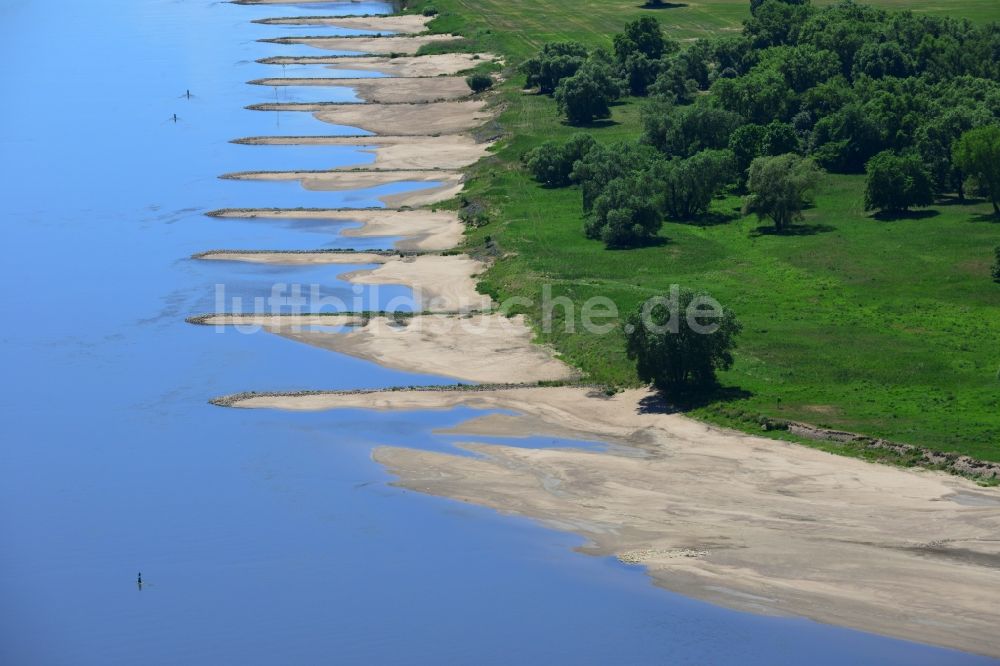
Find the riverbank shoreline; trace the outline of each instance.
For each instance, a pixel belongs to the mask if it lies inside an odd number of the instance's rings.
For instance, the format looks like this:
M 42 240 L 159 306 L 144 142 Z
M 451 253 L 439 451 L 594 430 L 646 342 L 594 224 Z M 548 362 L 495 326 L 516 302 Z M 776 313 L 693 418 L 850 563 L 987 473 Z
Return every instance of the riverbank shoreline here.
M 199 317 L 193 323 L 222 326 L 255 325 L 282 337 L 378 363 L 382 367 L 505 386 L 501 388 L 245 394 L 212 400 L 218 406 L 309 411 L 344 408 L 404 411 L 468 408 L 514 412 L 475 419 L 453 430 L 474 438 L 461 446 L 475 457 L 398 447 L 377 447 L 371 455 L 409 490 L 463 501 L 531 519 L 589 540 L 581 552 L 643 565 L 656 585 L 724 606 L 759 613 L 801 616 L 832 624 L 999 657 L 1000 647 L 990 634 L 1000 617 L 988 591 L 1000 586 L 1000 548 L 990 536 L 1000 530 L 1000 495 L 956 476 L 877 465 L 789 443 L 722 429 L 665 410 L 656 395 L 636 388 L 613 395 L 578 386 L 522 386 L 527 384 L 587 381 L 549 349 L 536 344 L 523 316 L 508 319 L 493 313 L 427 313 L 405 316 L 374 313 L 272 317 L 218 314 Z M 260 104 L 252 109 L 308 111 L 323 121 L 391 135 L 468 135 L 495 116 L 487 99 L 463 101 L 378 104 Z M 476 436 L 516 436 L 530 433 L 612 443 L 607 451 L 519 448 L 473 441 Z M 309 190 L 369 181 L 360 170 L 325 173 L 291 172 L 235 176 L 301 180 Z M 404 279 L 385 267 L 421 268 L 406 279 L 450 280 L 420 266 L 423 257 L 350 276 L 379 284 Z M 414 205 L 456 197 L 466 186 L 458 171 L 445 190 L 382 199 L 389 205 Z M 383 48 L 398 38 L 296 38 L 280 41 L 337 49 L 349 44 Z M 219 216 L 329 219 L 330 211 L 258 211 L 220 212 Z M 447 213 L 451 245 L 439 249 L 461 248 L 462 224 Z M 384 211 L 363 222 L 364 213 L 344 212 L 340 219 L 376 224 Z M 436 40 L 408 43 L 408 53 Z M 440 212 L 405 211 L 411 219 Z M 348 331 L 307 330 L 341 325 Z M 406 236 L 404 224 L 391 227 Z M 489 333 L 469 333 L 477 325 Z
M 995 656 L 1000 653 L 991 631 L 1000 618 L 990 592 L 1000 585 L 1000 543 L 994 537 L 1000 527 L 1000 495 L 964 479 L 942 473 L 877 465 L 793 444 L 729 431 L 656 409 L 656 395 L 638 389 L 610 396 L 594 389 L 570 387 L 460 388 L 255 395 L 221 398 L 215 403 L 235 408 L 307 411 L 354 409 L 403 411 L 444 410 L 458 407 L 513 412 L 515 416 L 483 417 L 461 424 L 448 432 L 471 437 L 461 447 L 475 457 L 396 447 L 375 448 L 372 458 L 386 466 L 406 489 L 488 507 L 500 512 L 531 518 L 557 530 L 575 532 L 589 541 L 580 552 L 643 565 L 655 584 L 676 592 L 748 612 L 806 617 L 823 622 Z M 530 433 L 613 443 L 609 451 L 522 448 L 475 442 L 474 435 L 511 436 Z

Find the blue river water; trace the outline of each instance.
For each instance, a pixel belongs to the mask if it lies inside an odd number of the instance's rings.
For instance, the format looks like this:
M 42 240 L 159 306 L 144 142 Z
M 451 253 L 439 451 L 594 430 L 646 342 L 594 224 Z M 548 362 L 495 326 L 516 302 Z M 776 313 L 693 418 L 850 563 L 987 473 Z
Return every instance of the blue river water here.
M 480 508 L 404 491 L 369 456 L 379 443 L 450 451 L 461 438 L 434 433 L 478 414 L 467 409 L 425 413 L 291 413 L 217 408 L 206 403 L 213 396 L 245 390 L 342 389 L 453 382 L 399 372 L 262 333 L 253 335 L 186 324 L 184 317 L 214 310 L 217 284 L 245 299 L 266 295 L 274 283 L 321 284 L 325 295 L 355 295 L 337 275 L 362 266 L 278 267 L 192 260 L 192 253 L 213 249 L 387 248 L 394 239 L 340 238 L 344 224 L 321 221 L 216 219 L 203 214 L 221 207 L 380 206 L 378 196 L 407 185 L 344 193 L 307 192 L 296 183 L 234 182 L 216 176 L 234 170 L 317 168 L 368 163 L 371 156 L 353 148 L 233 145 L 229 140 L 248 135 L 364 133 L 321 123 L 308 114 L 246 111 L 267 89 L 245 83 L 282 70 L 254 62 L 260 57 L 317 50 L 256 42 L 261 38 L 303 33 L 301 28 L 252 24 L 264 16 L 387 13 L 386 3 L 333 3 L 254 7 L 202 0 L 95 0 L 85 3 L 0 0 L 5 100 L 0 107 L 4 308 L 0 355 L 5 373 L 0 402 L 0 665 L 214 664 L 554 664 L 942 664 L 987 663 L 979 657 L 813 623 L 737 613 L 653 588 L 641 570 L 572 552 L 580 539 Z M 363 290 L 366 307 L 377 307 L 406 289 Z M 508 441 L 519 446 L 601 446 L 543 438 Z M 311 27 L 308 34 L 345 34 L 335 29 Z M 134 581 L 139 570 L 147 583 L 140 592 Z

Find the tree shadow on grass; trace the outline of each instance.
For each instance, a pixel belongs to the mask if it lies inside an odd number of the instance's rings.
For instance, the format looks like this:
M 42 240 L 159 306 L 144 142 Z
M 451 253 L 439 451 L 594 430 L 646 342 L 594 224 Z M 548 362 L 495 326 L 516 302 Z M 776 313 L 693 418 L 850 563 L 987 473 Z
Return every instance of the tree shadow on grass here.
M 701 227 L 707 227 L 720 225 L 729 223 L 741 217 L 740 212 L 726 213 L 719 211 L 712 211 L 693 219 L 685 222 L 691 225 Z
M 685 3 L 663 2 L 647 2 L 637 6 L 641 9 L 650 10 L 663 10 L 683 8 L 689 5 Z
M 677 393 L 667 396 L 661 390 L 640 400 L 638 412 L 642 414 L 669 414 L 680 413 L 719 402 L 727 402 L 753 397 L 752 392 L 734 386 L 715 386 L 699 389 L 692 389 L 681 393 Z
M 956 196 L 950 195 L 938 196 L 934 204 L 936 206 L 971 206 L 986 203 L 987 200 L 981 197 L 967 196 L 964 199 L 960 199 Z
M 751 236 L 755 237 L 764 236 L 809 236 L 834 231 L 835 227 L 824 224 L 799 224 L 792 225 L 781 230 L 776 229 L 773 225 L 762 225 L 751 231 Z
M 580 129 L 601 129 L 616 126 L 620 124 L 619 122 L 609 118 L 610 119 L 600 119 L 589 122 L 591 123 L 575 124 L 570 123 L 567 121 L 562 121 L 563 126 Z
M 666 237 L 659 236 L 629 245 L 613 246 L 607 246 L 604 250 L 616 252 L 664 246 L 669 244 L 673 241 Z
M 888 222 L 904 220 L 916 220 L 933 218 L 940 215 L 939 211 L 932 209 L 896 211 L 881 211 L 872 215 L 872 218 L 879 221 Z
M 972 222 L 983 222 L 996 224 L 1000 223 L 1000 216 L 995 213 L 987 213 L 983 214 L 979 214 L 971 217 L 970 220 Z

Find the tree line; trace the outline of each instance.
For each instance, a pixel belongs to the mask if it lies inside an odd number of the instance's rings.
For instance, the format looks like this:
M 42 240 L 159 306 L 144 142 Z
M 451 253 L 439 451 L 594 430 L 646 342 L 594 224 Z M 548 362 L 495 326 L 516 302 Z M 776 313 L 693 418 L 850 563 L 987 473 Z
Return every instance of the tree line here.
M 990 198 L 1000 216 L 1000 24 L 977 26 L 963 20 L 884 11 L 847 0 L 818 10 L 804 0 L 753 0 L 741 35 L 697 40 L 685 48 L 665 35 L 654 17 L 642 17 L 613 38 L 613 52 L 590 50 L 575 42 L 550 43 L 521 66 L 529 85 L 555 98 L 557 107 L 571 125 L 586 125 L 610 116 L 612 104 L 624 94 L 649 98 L 643 110 L 644 143 L 676 163 L 664 172 L 680 179 L 686 160 L 705 150 L 730 151 L 730 162 L 722 167 L 719 154 L 713 158 L 712 178 L 731 175 L 724 183 L 746 188 L 753 159 L 791 154 L 807 157 L 828 172 L 869 174 L 865 202 L 868 209 L 898 211 L 931 203 L 933 196 L 952 192 L 963 200 L 969 185 Z M 693 207 L 683 204 L 666 211 L 673 219 L 688 219 L 704 212 L 700 196 L 694 196 Z
M 602 144 L 583 132 L 562 143 L 548 141 L 525 154 L 522 160 L 535 179 L 549 187 L 580 186 L 585 234 L 615 249 L 643 245 L 658 236 L 663 220 L 693 220 L 708 213 L 713 198 L 725 190 L 743 194 L 744 212 L 769 220 L 780 233 L 800 219 L 824 173 L 866 173 L 865 209 L 897 212 L 931 204 L 937 195 L 953 194 L 963 201 L 969 188 L 988 197 L 1000 217 L 1000 24 L 976 26 L 965 20 L 884 11 L 848 0 L 822 8 L 811 7 L 808 0 L 751 0 L 751 14 L 740 35 L 697 40 L 685 46 L 665 36 L 658 21 L 648 16 L 631 23 L 613 39 L 613 51 L 591 50 L 576 42 L 551 42 L 520 66 L 528 86 L 554 98 L 558 110 L 570 125 L 585 126 L 609 117 L 615 101 L 625 96 L 648 97 L 642 111 L 643 133 L 640 141 Z M 729 312 L 721 333 L 711 339 L 653 336 L 633 331 L 626 336 L 630 356 L 636 358 L 641 376 L 660 385 L 703 384 L 714 379 L 714 369 L 729 367 L 738 324 Z M 701 369 L 681 372 L 682 358 Z

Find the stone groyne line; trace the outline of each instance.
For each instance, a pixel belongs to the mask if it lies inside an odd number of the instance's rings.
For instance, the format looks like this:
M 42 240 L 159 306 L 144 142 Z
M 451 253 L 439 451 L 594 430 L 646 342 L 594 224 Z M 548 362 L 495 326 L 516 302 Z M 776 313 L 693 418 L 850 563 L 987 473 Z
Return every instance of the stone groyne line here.
M 315 213 L 337 215 L 335 214 L 348 215 L 352 213 L 377 212 L 408 212 L 418 210 L 406 207 L 392 208 L 369 206 L 370 207 L 350 208 L 344 207 L 334 208 L 300 207 L 290 208 L 224 208 L 208 211 L 204 215 L 208 217 L 236 217 L 265 217 L 269 215 L 282 215 L 292 213 Z
M 397 250 L 389 249 L 373 249 L 369 250 L 349 248 L 342 248 L 336 249 L 322 248 L 316 249 L 272 250 L 260 249 L 243 250 L 239 249 L 213 249 L 204 251 L 191 255 L 191 259 L 204 259 L 216 255 L 252 255 L 256 254 L 269 255 L 311 255 L 315 254 L 350 255 L 361 254 L 403 258 L 408 257 L 442 255 L 442 251 Z
M 436 76 L 434 77 L 383 77 L 379 78 L 333 77 L 281 77 L 257 79 L 247 82 L 251 85 L 274 88 L 276 92 L 286 87 L 335 88 L 350 90 L 362 102 L 346 102 L 355 104 L 362 103 L 373 103 L 378 104 L 431 102 L 461 100 L 471 96 L 472 92 L 465 78 L 456 76 Z
M 307 224 L 311 221 L 324 221 L 338 225 L 355 225 L 340 230 L 341 237 L 393 238 L 392 248 L 403 250 L 434 250 L 450 254 L 461 241 L 466 226 L 455 211 L 389 206 L 361 208 L 304 208 L 282 209 L 271 208 L 221 209 L 211 211 L 205 214 L 210 218 L 282 221 Z
M 271 102 L 257 103 L 246 105 L 244 109 L 254 111 L 268 111 L 313 112 L 339 107 L 386 106 L 402 107 L 409 106 L 426 106 L 445 103 L 455 103 L 457 100 L 447 99 L 435 99 L 431 100 L 384 102 L 339 102 L 335 101 L 317 102 Z
M 499 62 L 495 55 L 488 53 L 459 53 L 452 52 L 418 56 L 399 54 L 345 55 L 330 54 L 322 55 L 272 56 L 256 59 L 257 64 L 272 65 L 331 65 L 333 69 L 341 68 L 386 73 L 388 78 L 392 78 L 394 72 L 398 76 L 422 71 L 424 76 L 453 75 L 470 70 L 483 63 L 490 62 Z
M 377 317 L 381 317 L 402 320 L 425 316 L 446 317 L 468 317 L 475 314 L 481 314 L 486 311 L 410 311 L 360 310 L 354 311 L 304 313 L 279 313 L 217 312 L 194 315 L 185 318 L 185 322 L 190 324 L 208 326 L 226 326 L 235 324 L 221 323 L 212 320 L 219 319 L 239 320 L 282 319 L 292 320 L 296 318 L 331 318 L 354 319 L 361 321 Z M 290 323 L 289 326 L 304 326 L 307 324 L 300 324 Z
M 342 168 L 317 170 L 254 171 L 244 171 L 221 174 L 217 178 L 227 180 L 251 179 L 255 177 L 274 175 L 284 178 L 295 179 L 297 173 L 305 176 L 328 175 L 342 175 L 356 173 L 389 174 L 398 173 L 454 173 L 455 169 L 441 168 L 394 168 L 376 169 L 361 167 L 346 167 Z
M 392 36 L 415 35 L 425 33 L 427 29 L 426 25 L 434 17 L 410 14 L 398 15 L 369 14 L 359 15 L 302 16 L 255 19 L 252 23 L 264 25 L 293 26 L 327 26 L 391 34 Z
M 356 55 L 387 55 L 397 53 L 414 56 L 425 45 L 461 41 L 460 37 L 444 34 L 428 34 L 416 36 L 363 35 L 349 36 L 302 36 L 259 39 L 257 42 L 282 45 L 296 45 L 335 51 L 346 51 Z
M 388 85 L 415 80 L 425 84 L 431 81 L 445 81 L 458 79 L 464 81 L 464 77 L 440 76 L 406 76 L 384 77 L 268 77 L 250 80 L 246 84 L 271 87 L 282 86 L 352 87 L 358 85 L 371 84 Z
M 273 392 L 259 391 L 249 391 L 225 395 L 208 400 L 209 404 L 225 407 L 232 407 L 241 402 L 256 398 L 278 398 L 312 396 L 346 396 L 369 395 L 404 392 L 425 392 L 429 393 L 444 392 L 485 392 L 518 389 L 543 389 L 558 386 L 568 386 L 593 389 L 594 395 L 604 395 L 602 387 L 581 382 L 563 381 L 542 381 L 531 383 L 482 383 L 468 384 L 460 382 L 456 384 L 396 386 L 374 389 L 322 390 L 306 390 Z
M 873 451 L 883 451 L 896 456 L 911 459 L 912 464 L 921 467 L 944 470 L 957 475 L 986 479 L 1000 479 L 1000 463 L 979 460 L 965 455 L 940 451 L 932 449 L 849 432 L 823 428 L 806 423 L 787 421 L 769 421 L 768 425 L 769 429 L 782 430 L 806 439 L 844 444 Z

